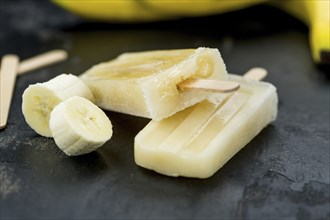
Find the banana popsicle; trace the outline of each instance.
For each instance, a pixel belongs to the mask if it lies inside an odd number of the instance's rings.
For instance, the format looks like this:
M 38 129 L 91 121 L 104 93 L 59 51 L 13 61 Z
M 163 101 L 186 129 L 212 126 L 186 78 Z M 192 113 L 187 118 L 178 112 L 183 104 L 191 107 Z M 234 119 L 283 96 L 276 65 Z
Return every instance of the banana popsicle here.
M 145 168 L 153 170 L 159 173 L 171 176 L 179 176 L 199 178 L 206 178 L 211 176 L 218 170 L 232 157 L 257 135 L 263 128 L 276 119 L 278 98 L 275 87 L 269 83 L 252 80 L 239 76 L 230 74 L 229 79 L 240 83 L 240 89 L 235 92 L 228 94 L 214 94 L 207 99 L 168 118 L 158 121 L 153 120 L 135 136 L 134 155 L 136 164 Z
M 80 77 L 90 88 L 95 98 L 96 104 L 102 108 L 123 113 L 160 120 L 201 101 L 209 95 L 208 91 L 188 90 L 180 90 L 177 85 L 188 79 L 196 79 L 200 78 L 222 80 L 228 79 L 225 65 L 218 50 L 209 48 L 198 48 L 196 49 L 164 50 L 141 52 L 125 53 L 111 61 L 99 64 L 94 66 L 81 75 Z

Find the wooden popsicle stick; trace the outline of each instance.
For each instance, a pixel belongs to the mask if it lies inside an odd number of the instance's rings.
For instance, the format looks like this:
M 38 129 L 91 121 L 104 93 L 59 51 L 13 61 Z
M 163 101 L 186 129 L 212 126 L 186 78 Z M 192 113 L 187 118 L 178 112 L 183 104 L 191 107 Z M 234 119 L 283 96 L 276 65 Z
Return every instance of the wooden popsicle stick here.
M 235 91 L 240 88 L 239 83 L 231 81 L 212 80 L 206 79 L 188 79 L 178 84 L 177 86 L 180 90 L 193 89 L 203 90 L 215 92 L 220 92 L 222 93 Z
M 255 67 L 251 69 L 245 73 L 243 77 L 249 79 L 253 80 L 260 81 L 266 77 L 268 73 L 269 72 L 265 69 L 260 67 Z
M 66 59 L 68 56 L 67 52 L 63 50 L 57 49 L 59 50 L 53 50 L 36 56 L 29 58 L 25 60 L 20 63 L 16 74 L 20 75 L 33 70 L 49 65 L 59 62 Z
M 0 71 L 0 129 L 2 129 L 6 127 L 10 106 L 13 92 L 16 79 L 18 64 L 19 66 L 19 57 L 15 55 L 11 55 L 9 54 L 2 57 Z

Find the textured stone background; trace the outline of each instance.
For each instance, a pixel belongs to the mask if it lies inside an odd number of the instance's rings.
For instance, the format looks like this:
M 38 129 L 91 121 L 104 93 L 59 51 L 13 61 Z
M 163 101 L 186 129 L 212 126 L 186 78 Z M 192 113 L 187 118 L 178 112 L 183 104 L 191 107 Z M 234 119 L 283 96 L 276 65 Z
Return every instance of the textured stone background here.
M 275 9 L 265 6 L 258 6 L 238 12 L 207 17 L 183 19 L 176 21 L 139 24 L 99 23 L 85 20 L 64 11 L 48 1 L 0 0 L 0 55 L 16 52 L 22 59 L 56 48 L 66 49 L 70 55 L 67 61 L 18 77 L 7 129 L 0 131 L 0 219 L 210 219 L 330 219 L 330 201 L 329 90 L 329 81 L 326 76 L 326 70 L 321 71 L 312 63 L 308 43 L 308 29 L 297 20 Z M 96 63 L 114 58 L 122 52 L 157 49 L 185 48 L 204 46 L 219 48 L 229 72 L 240 74 L 255 66 L 266 67 L 270 73 L 267 80 L 277 86 L 280 101 L 278 119 L 270 125 L 211 178 L 205 180 L 166 177 L 136 166 L 133 157 L 133 137 L 147 124 L 149 120 L 107 111 L 114 127 L 114 137 L 98 151 L 80 157 L 66 157 L 56 146 L 53 140 L 38 136 L 25 122 L 20 108 L 24 89 L 30 84 L 46 81 L 63 72 L 78 75 Z

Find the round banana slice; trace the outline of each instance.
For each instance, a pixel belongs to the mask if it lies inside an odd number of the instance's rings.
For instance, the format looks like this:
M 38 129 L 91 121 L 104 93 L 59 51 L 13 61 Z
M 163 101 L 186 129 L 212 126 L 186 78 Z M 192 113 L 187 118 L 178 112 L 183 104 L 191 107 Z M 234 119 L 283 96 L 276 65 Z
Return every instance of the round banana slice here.
M 74 75 L 70 74 L 62 74 L 46 82 L 42 83 L 38 83 L 30 86 L 24 91 L 22 99 L 22 111 L 26 121 L 31 128 L 40 135 L 48 137 L 53 137 L 49 128 L 49 118 L 51 112 L 56 105 L 62 101 L 67 99 L 73 96 L 79 96 L 84 97 L 94 102 L 94 98 L 93 95 L 88 87 L 81 79 Z
M 50 129 L 56 144 L 64 153 L 70 156 L 74 156 L 88 153 L 97 149 L 110 139 L 112 135 L 112 125 L 109 119 L 102 110 L 90 101 L 82 97 L 74 96 L 62 102 L 55 107 L 51 113 L 49 123 Z

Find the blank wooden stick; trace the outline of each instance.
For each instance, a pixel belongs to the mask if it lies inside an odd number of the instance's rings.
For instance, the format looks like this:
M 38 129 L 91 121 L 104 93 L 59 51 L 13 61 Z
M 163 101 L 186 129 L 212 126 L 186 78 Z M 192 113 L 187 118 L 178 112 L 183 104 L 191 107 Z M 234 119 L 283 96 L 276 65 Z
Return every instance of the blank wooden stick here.
M 57 49 L 59 50 L 54 50 L 35 56 L 27 59 L 21 62 L 18 68 L 18 75 L 20 75 L 33 70 L 49 65 L 50 65 L 55 63 L 66 59 L 68 55 L 66 51 Z
M 225 93 L 226 92 L 231 92 L 236 90 L 240 87 L 238 83 L 237 82 L 229 81 L 212 80 L 206 79 L 189 79 L 182 82 L 177 85 L 180 90 L 193 89 L 204 90 L 208 91 Z
M 246 73 L 244 74 L 244 78 L 250 79 L 258 81 L 260 81 L 266 77 L 268 73 L 266 69 L 259 67 L 255 67 L 251 69 Z
M 1 61 L 0 74 L 0 117 L 0 130 L 6 127 L 12 96 L 17 75 L 20 75 L 33 70 L 55 63 L 66 59 L 68 55 L 66 51 L 62 50 L 53 50 L 27 59 L 19 63 L 19 58 L 15 55 L 4 55 Z
M 18 64 L 19 66 L 19 57 L 15 55 L 7 55 L 3 56 L 1 61 L 0 76 L 0 129 L 2 129 L 6 126 L 10 107 L 13 92 L 16 79 Z
M 180 90 L 192 89 L 205 90 L 215 92 L 223 92 L 221 93 L 235 91 L 239 89 L 239 84 L 235 82 L 231 81 L 208 80 L 204 79 L 189 79 L 184 81 L 177 85 Z M 260 81 L 266 77 L 268 73 L 266 69 L 259 67 L 254 67 L 244 74 L 244 78 L 250 79 L 253 80 Z

